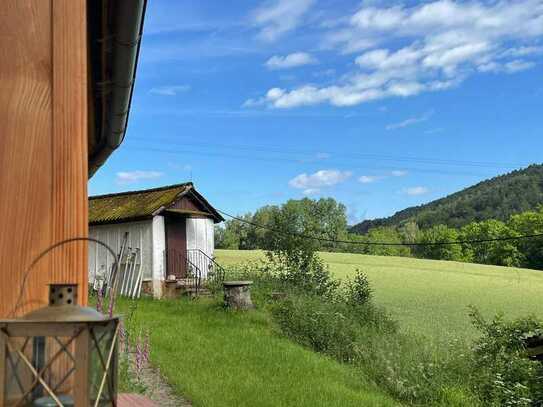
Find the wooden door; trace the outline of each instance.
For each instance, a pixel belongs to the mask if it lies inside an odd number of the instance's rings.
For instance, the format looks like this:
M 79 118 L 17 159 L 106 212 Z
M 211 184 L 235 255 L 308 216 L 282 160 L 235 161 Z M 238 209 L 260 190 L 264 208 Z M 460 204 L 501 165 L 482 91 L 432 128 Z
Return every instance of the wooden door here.
M 186 258 L 187 254 L 186 231 L 186 220 L 184 217 L 174 216 L 167 216 L 165 219 L 166 245 L 167 276 L 170 275 L 174 275 L 178 278 L 186 278 Z

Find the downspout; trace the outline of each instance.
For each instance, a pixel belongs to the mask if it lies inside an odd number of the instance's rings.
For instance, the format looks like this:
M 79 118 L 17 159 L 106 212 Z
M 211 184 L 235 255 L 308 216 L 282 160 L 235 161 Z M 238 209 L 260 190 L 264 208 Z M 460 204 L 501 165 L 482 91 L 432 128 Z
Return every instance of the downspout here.
M 136 73 L 137 63 L 143 28 L 143 18 L 147 0 L 116 0 L 112 2 L 111 45 L 109 66 L 110 66 L 109 98 L 105 115 L 104 126 L 101 130 L 100 145 L 96 152 L 89 160 L 89 179 L 99 167 L 122 142 L 125 136 Z

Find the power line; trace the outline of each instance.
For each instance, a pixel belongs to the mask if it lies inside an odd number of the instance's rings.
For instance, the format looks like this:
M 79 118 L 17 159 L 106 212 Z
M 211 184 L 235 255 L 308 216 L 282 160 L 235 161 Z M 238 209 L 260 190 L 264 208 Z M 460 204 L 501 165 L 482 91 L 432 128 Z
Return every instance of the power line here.
M 327 154 L 342 157 L 352 157 L 356 159 L 393 161 L 400 162 L 412 162 L 421 164 L 462 166 L 487 167 L 493 168 L 497 167 L 508 168 L 512 169 L 522 165 L 521 163 L 506 163 L 477 161 L 444 159 L 424 157 L 404 156 L 399 156 L 353 152 L 326 151 L 321 150 L 288 149 L 278 146 L 271 146 L 240 144 L 222 144 L 210 141 L 193 141 L 178 143 L 171 140 L 162 139 L 164 144 L 180 146 L 184 147 L 189 146 L 201 146 L 205 147 L 209 146 L 239 150 L 253 151 L 269 153 L 285 154 L 312 154 L 310 155 Z M 139 141 L 150 141 L 147 139 L 132 137 L 132 139 Z
M 252 155 L 250 156 L 217 152 L 212 152 L 189 150 L 168 148 L 170 149 L 150 147 L 138 147 L 128 146 L 124 149 L 151 152 L 157 152 L 177 155 L 190 154 L 221 157 L 243 159 L 254 161 L 267 162 L 275 163 L 276 162 L 282 162 L 298 164 L 302 164 L 302 160 L 282 157 L 261 157 Z M 490 177 L 494 175 L 486 173 L 485 174 L 465 171 L 451 171 L 435 169 L 431 169 L 408 167 L 402 166 L 401 169 L 410 172 L 415 172 L 435 174 L 457 176 Z M 393 171 L 398 169 L 398 167 L 366 166 L 362 167 L 349 165 L 349 168 L 357 170 L 384 171 Z M 340 162 L 326 161 L 327 163 L 335 165 L 341 165 L 350 164 L 344 161 Z
M 228 217 L 250 225 L 270 231 L 281 235 L 320 241 L 330 243 L 350 244 L 359 245 L 390 246 L 441 246 L 463 244 L 474 244 L 505 241 L 510 241 L 543 237 L 543 233 L 519 236 L 508 236 L 504 237 L 474 240 L 463 240 L 440 242 L 399 243 L 393 242 L 367 242 L 347 240 L 338 240 L 310 235 L 301 233 L 294 233 L 269 227 L 270 226 L 263 225 L 237 217 L 219 209 L 215 209 L 220 213 Z

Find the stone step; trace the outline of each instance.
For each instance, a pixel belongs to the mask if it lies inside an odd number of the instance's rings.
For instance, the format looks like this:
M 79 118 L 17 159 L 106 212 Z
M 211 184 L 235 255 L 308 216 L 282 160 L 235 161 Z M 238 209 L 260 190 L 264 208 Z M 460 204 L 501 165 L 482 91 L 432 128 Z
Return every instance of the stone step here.
M 186 278 L 184 279 L 178 279 L 177 282 L 177 286 L 179 287 L 194 286 L 195 282 L 195 280 L 190 278 Z
M 198 296 L 199 297 L 210 297 L 213 295 L 211 291 L 207 289 L 203 288 L 197 289 L 193 287 L 189 288 L 186 288 L 181 290 L 181 295 L 186 295 L 192 297 Z

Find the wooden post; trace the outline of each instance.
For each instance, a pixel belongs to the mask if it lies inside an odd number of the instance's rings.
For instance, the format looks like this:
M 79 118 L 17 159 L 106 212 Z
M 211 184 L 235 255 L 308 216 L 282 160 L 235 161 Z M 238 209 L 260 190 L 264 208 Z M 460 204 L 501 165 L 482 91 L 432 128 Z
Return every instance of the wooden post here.
M 37 255 L 49 246 L 66 238 L 87 236 L 87 32 L 85 0 L 59 0 L 45 1 L 23 0 L 4 0 L 0 14 L 0 120 L 3 126 L 0 141 L 0 213 L 2 217 L 2 232 L 0 236 L 0 280 L 9 283 L 0 285 L 0 318 L 10 315 L 17 301 L 26 270 Z M 87 300 L 87 243 L 78 241 L 56 249 L 40 261 L 30 274 L 25 285 L 20 308 L 15 311 L 17 316 L 47 304 L 48 283 L 75 283 L 79 284 L 80 304 L 85 305 Z
M 74 401 L 76 406 L 90 406 L 89 391 L 90 358 L 89 350 L 90 351 L 91 340 L 90 336 L 89 327 L 87 326 L 78 336 L 75 342 L 75 362 L 76 366 L 74 384 Z
M 7 366 L 3 363 L 6 357 L 6 340 L 4 332 L 0 328 L 0 387 L 0 406 L 5 406 L 5 390 L 6 374 L 6 370 Z

